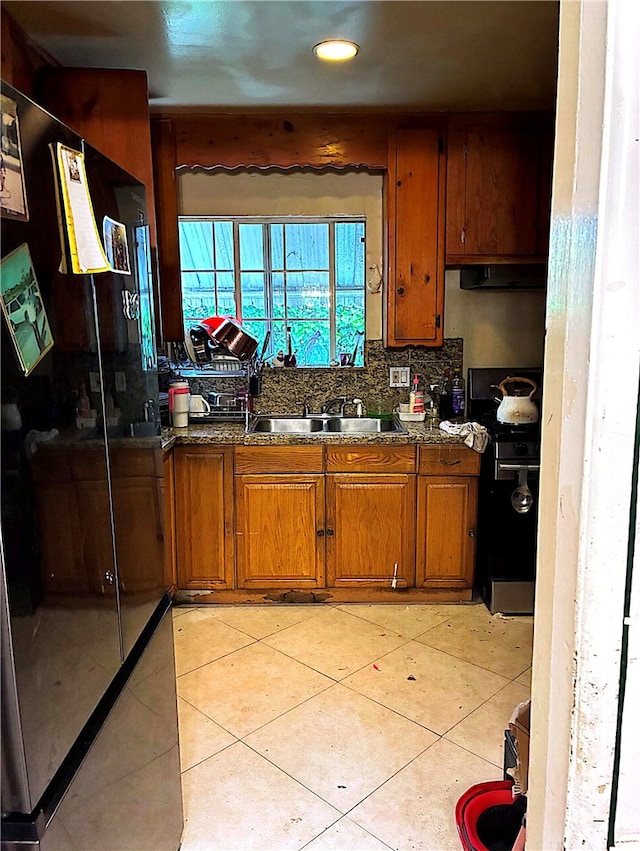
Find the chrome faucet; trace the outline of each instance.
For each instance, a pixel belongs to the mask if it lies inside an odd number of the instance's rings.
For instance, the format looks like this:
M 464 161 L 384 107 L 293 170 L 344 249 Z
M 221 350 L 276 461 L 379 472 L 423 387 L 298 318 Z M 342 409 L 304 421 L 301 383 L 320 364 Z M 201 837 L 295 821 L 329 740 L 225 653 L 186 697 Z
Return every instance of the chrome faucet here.
M 340 415 L 344 415 L 345 404 L 346 405 L 348 401 L 346 396 L 340 396 L 331 399 L 324 404 L 321 409 L 321 414 L 326 414 L 330 412 L 330 408 L 336 404 L 336 403 L 340 403 Z

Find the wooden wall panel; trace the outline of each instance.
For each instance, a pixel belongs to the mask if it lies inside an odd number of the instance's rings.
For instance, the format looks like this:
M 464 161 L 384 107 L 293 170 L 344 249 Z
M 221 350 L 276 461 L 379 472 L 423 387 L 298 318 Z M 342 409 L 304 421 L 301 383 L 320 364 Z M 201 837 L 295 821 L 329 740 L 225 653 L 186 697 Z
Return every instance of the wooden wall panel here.
M 38 73 L 36 89 L 37 100 L 54 115 L 78 133 L 91 145 L 99 150 L 145 185 L 153 270 L 156 274 L 156 256 L 158 249 L 156 230 L 156 214 L 147 79 L 146 71 L 135 70 L 81 68 L 44 68 Z M 157 339 L 162 339 L 161 295 L 155 274 L 156 285 L 154 294 Z
M 40 68 L 58 64 L 40 48 L 34 45 L 22 29 L 3 8 L 1 14 L 1 45 L 0 49 L 1 67 L 1 76 L 4 81 L 30 98 L 34 99 L 36 74 Z
M 173 127 L 170 120 L 153 120 L 151 126 L 158 237 L 158 273 L 160 284 L 161 313 L 162 317 L 161 338 L 166 341 L 183 342 L 184 333 L 179 251 L 177 188 L 176 188 L 175 165 L 176 160 Z

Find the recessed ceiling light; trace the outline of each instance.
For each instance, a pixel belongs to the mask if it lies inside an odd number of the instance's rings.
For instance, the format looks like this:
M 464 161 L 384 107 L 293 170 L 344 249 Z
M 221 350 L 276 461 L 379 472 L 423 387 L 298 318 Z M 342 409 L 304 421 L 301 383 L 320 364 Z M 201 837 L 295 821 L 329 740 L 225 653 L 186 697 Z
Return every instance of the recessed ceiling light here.
M 321 59 L 331 61 L 345 61 L 354 58 L 359 50 L 359 46 L 353 42 L 345 40 L 326 40 L 314 46 L 313 51 L 316 56 Z

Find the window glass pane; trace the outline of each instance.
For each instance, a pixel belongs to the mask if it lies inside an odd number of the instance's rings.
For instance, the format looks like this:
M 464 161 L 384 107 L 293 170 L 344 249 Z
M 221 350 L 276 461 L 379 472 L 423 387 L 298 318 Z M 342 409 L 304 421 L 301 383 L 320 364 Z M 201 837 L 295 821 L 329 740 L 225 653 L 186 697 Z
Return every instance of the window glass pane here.
M 215 314 L 214 277 L 212 273 L 195 273 L 183 272 L 182 277 L 183 305 L 185 325 L 189 324 Z
M 284 278 L 283 273 L 274 273 L 272 276 L 272 289 L 273 317 L 278 318 L 284 318 L 285 314 Z
M 324 223 L 311 223 L 307 224 L 285 224 L 286 256 L 286 268 L 293 270 L 327 270 L 329 266 L 329 225 Z
M 240 268 L 244 270 L 260 270 L 264 268 L 263 261 L 263 229 L 261 224 L 240 224 L 239 229 L 240 255 Z
M 242 326 L 246 331 L 258 339 L 258 353 L 261 351 L 268 325 L 267 321 L 254 319 L 243 319 Z M 272 347 L 271 343 L 265 357 L 272 351 Z
M 179 221 L 180 262 L 182 270 L 213 269 L 212 223 L 199 221 Z
M 270 227 L 271 249 L 271 257 L 272 269 L 277 270 L 284 270 L 283 239 L 284 228 L 282 224 L 272 224 Z
M 243 319 L 254 318 L 267 318 L 265 301 L 264 282 L 264 274 L 255 272 L 249 273 L 242 272 L 241 277 L 242 307 L 242 313 Z
M 329 318 L 329 275 L 325 272 L 303 272 L 299 273 L 289 272 L 286 279 L 287 293 L 287 313 L 288 317 Z
M 365 244 L 362 240 L 364 236 L 364 222 L 345 222 L 335 224 L 335 249 L 336 283 L 337 288 L 358 286 L 362 287 L 364 283 L 365 267 Z
M 277 353 L 279 351 L 286 352 L 286 333 L 284 321 L 274 321 L 272 324 L 272 336 L 270 345 L 273 352 Z
M 339 293 L 337 297 L 336 314 L 336 352 L 338 356 L 342 353 L 353 353 L 357 341 L 358 347 L 355 362 L 355 366 L 362 366 L 364 362 L 363 353 L 363 338 L 365 326 L 364 292 Z
M 215 257 L 216 263 L 215 268 L 219 270 L 233 270 L 234 266 L 233 225 L 232 221 L 216 221 L 214 224 L 215 248 Z
M 234 276 L 232 272 L 220 272 L 216 274 L 217 292 L 217 315 L 230 316 L 235 317 L 237 314 L 237 307 L 235 297 L 234 280 Z
M 302 366 L 328 366 L 330 361 L 330 326 L 329 321 L 291 322 L 294 347 L 297 351 L 297 365 Z

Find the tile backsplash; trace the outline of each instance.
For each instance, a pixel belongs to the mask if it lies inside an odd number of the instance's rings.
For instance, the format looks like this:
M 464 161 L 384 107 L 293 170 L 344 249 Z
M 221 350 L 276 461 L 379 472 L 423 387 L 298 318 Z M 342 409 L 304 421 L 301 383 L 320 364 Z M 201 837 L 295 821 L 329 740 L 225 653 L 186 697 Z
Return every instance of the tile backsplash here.
M 370 412 L 375 408 L 392 409 L 398 402 L 407 400 L 410 388 L 389 388 L 389 368 L 395 366 L 410 366 L 412 379 L 415 373 L 420 374 L 420 388 L 427 390 L 429 384 L 440 383 L 446 369 L 463 368 L 463 338 L 445 339 L 442 348 L 432 349 L 409 347 L 405 349 L 385 349 L 380 341 L 365 342 L 365 367 L 299 368 L 267 368 L 262 371 L 261 393 L 254 398 L 254 411 L 261 413 L 288 414 L 300 413 L 302 403 L 306 401 L 311 411 L 319 411 L 322 405 L 333 397 L 344 395 L 350 399 L 361 398 Z M 207 394 L 212 391 L 229 392 L 247 385 L 244 379 L 202 377 L 188 378 L 192 393 Z

